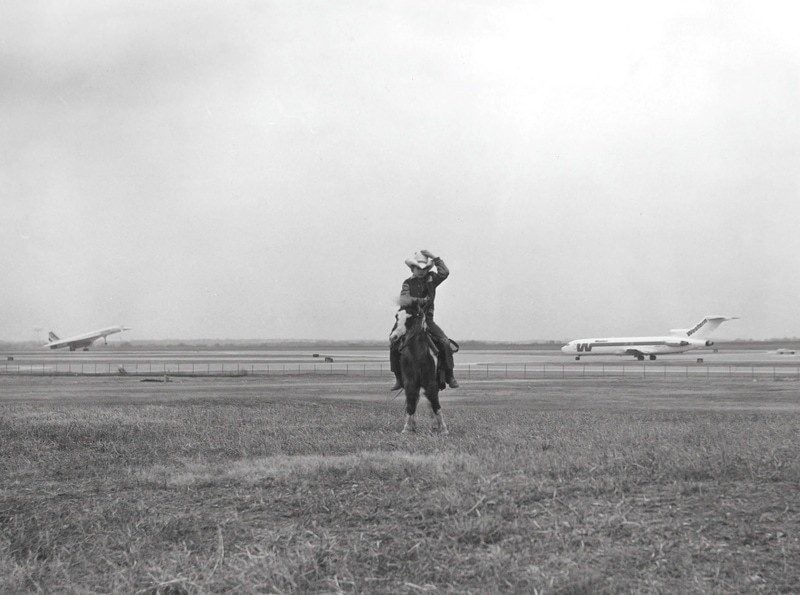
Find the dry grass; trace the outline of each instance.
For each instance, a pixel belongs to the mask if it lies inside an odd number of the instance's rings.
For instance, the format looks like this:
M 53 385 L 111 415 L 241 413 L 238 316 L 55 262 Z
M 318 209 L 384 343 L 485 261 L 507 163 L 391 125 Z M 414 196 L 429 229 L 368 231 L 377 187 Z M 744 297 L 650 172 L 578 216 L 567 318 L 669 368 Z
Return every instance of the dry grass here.
M 464 382 L 464 388 L 442 394 L 451 436 L 402 435 L 402 401 L 388 397 L 382 382 L 292 379 L 188 381 L 155 387 L 118 379 L 58 382 L 46 379 L 2 380 L 0 392 L 0 592 L 119 593 L 608 593 L 800 593 L 800 479 L 797 383 L 725 383 L 554 381 L 492 383 Z

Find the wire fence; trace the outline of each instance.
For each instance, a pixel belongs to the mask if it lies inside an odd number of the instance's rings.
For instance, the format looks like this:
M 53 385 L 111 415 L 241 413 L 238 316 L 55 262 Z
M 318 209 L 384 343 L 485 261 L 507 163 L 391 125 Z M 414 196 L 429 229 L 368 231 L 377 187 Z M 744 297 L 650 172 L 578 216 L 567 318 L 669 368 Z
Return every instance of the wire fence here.
M 158 376 L 215 377 L 302 375 L 371 377 L 377 378 L 392 377 L 388 363 L 262 363 L 187 362 L 169 363 L 163 361 L 122 363 L 102 362 L 43 362 L 27 363 L 6 362 L 0 368 L 0 375 L 56 376 Z M 734 378 L 800 380 L 800 365 L 776 365 L 679 363 L 657 364 L 648 362 L 624 363 L 578 363 L 560 364 L 547 362 L 531 364 L 504 364 L 500 363 L 462 364 L 456 366 L 456 377 L 466 380 L 503 379 L 571 379 L 594 378 L 663 379 L 692 378 L 697 379 Z

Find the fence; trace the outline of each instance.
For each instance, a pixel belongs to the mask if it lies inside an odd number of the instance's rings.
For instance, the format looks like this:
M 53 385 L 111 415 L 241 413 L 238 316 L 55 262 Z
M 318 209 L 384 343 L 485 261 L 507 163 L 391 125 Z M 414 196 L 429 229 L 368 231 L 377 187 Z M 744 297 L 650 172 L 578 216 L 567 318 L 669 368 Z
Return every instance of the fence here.
M 659 379 L 693 378 L 698 379 L 733 378 L 770 379 L 800 379 L 800 365 L 775 365 L 682 363 L 656 364 L 648 362 L 635 363 L 569 364 L 544 363 L 536 364 L 463 364 L 455 366 L 458 379 L 473 380 L 496 379 L 570 379 L 593 378 Z M 375 377 L 391 377 L 388 364 L 370 363 L 203 363 L 190 362 L 168 363 L 162 361 L 125 363 L 97 362 L 44 362 L 27 364 L 6 362 L 0 369 L 2 375 L 71 376 L 209 376 L 254 376 L 301 375 Z

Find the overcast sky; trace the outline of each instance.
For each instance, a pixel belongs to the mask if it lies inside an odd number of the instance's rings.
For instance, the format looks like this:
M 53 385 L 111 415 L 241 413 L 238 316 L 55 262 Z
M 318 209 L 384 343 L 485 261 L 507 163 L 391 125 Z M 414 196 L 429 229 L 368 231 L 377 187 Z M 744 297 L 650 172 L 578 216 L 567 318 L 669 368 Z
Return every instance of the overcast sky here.
M 11 0 L 0 5 L 0 341 L 44 339 L 48 329 L 65 336 L 115 324 L 132 326 L 128 339 L 385 339 L 390 330 L 402 281 L 410 274 L 403 261 L 424 247 L 443 257 L 452 272 L 437 294 L 436 320 L 455 340 L 565 339 L 603 335 L 656 334 L 693 325 L 707 313 L 740 316 L 719 329 L 720 338 L 800 337 L 800 35 L 800 10 L 793 1 L 462 1 L 318 0 L 215 2 Z

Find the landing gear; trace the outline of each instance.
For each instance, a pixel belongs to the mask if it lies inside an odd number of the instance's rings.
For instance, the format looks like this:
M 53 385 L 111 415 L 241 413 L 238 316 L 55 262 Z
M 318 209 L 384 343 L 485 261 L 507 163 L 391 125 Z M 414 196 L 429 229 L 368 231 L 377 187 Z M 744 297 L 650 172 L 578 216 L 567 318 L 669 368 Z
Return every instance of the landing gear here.
M 642 355 L 637 355 L 636 358 L 638 361 L 642 361 L 644 360 L 644 356 Z
M 649 358 L 651 361 L 656 360 L 656 355 L 650 355 Z
M 575 360 L 577 361 L 580 360 L 580 356 L 575 356 Z

